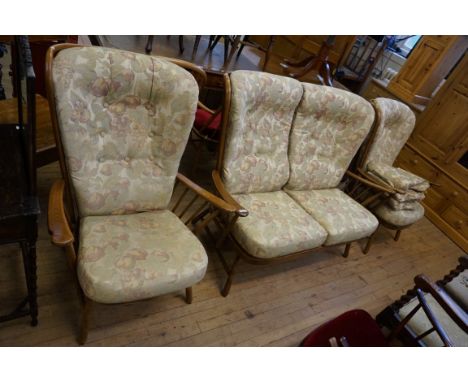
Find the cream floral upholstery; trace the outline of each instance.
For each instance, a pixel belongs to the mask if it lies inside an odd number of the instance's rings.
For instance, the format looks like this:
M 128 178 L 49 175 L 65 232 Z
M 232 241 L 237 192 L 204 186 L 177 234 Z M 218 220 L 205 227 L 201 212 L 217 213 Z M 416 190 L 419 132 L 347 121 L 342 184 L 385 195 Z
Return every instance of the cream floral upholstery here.
M 300 82 L 290 78 L 260 72 L 242 71 L 236 71 L 231 74 L 232 98 L 227 132 L 222 175 L 227 191 L 234 194 L 256 193 L 280 190 L 289 179 L 288 143 L 290 131 L 294 113 L 302 95 L 302 88 Z
M 409 138 L 415 126 L 415 118 L 414 114 L 409 107 L 401 102 L 395 100 L 384 98 L 378 98 L 372 101 L 380 118 L 380 122 L 376 129 L 374 140 L 369 150 L 363 167 L 366 168 L 369 162 L 373 162 L 385 164 L 391 166 L 400 152 L 406 142 Z
M 53 79 L 59 124 L 68 168 L 75 191 L 81 216 L 118 214 L 166 208 L 171 197 L 176 174 L 193 122 L 197 105 L 198 87 L 194 78 L 186 71 L 176 65 L 156 57 L 100 47 L 80 47 L 61 50 L 53 61 Z
M 468 270 L 465 270 L 456 277 L 451 281 L 445 285 L 444 289 L 448 292 L 453 299 L 458 302 L 461 307 L 468 313 Z
M 391 225 L 397 228 L 402 227 L 408 226 L 412 224 L 421 219 L 424 215 L 424 208 L 419 202 L 413 202 L 413 209 L 404 209 L 396 210 L 391 207 L 385 203 L 380 204 L 375 208 L 371 210 L 378 218 Z
M 144 299 L 184 289 L 193 285 L 203 278 L 207 267 L 207 255 L 202 245 L 187 227 L 171 211 L 164 210 L 126 215 L 100 216 L 89 216 L 81 219 L 80 244 L 78 259 L 78 278 L 85 295 L 96 302 L 105 303 L 119 303 Z
M 426 191 L 430 186 L 428 181 L 403 169 L 394 167 L 378 162 L 368 162 L 367 171 L 371 173 L 389 185 L 399 190 L 405 191 L 410 190 L 420 192 Z
M 318 85 L 303 83 L 304 93 L 293 123 L 290 140 L 289 157 L 291 172 L 286 188 L 292 190 L 301 190 L 324 189 L 337 187 L 355 154 L 369 132 L 374 119 L 374 111 L 370 103 L 359 96 L 343 90 Z
M 285 255 L 295 252 L 321 246 L 325 241 L 327 233 L 318 223 L 283 191 L 259 193 L 236 195 L 234 197 L 249 213 L 248 217 L 239 218 L 233 228 L 233 235 L 249 254 L 261 258 L 271 258 Z
M 287 191 L 289 195 L 317 221 L 326 229 L 328 236 L 325 245 L 332 245 L 357 240 L 371 235 L 378 228 L 378 220 L 367 210 L 339 189 L 320 189 L 322 190 L 298 191 Z
M 468 346 L 468 336 L 448 315 L 432 296 L 433 295 L 425 294 L 426 300 L 430 308 L 434 315 L 453 342 L 455 346 Z M 411 318 L 407 325 L 416 335 L 419 335 L 430 329 L 432 325 L 421 307 L 412 319 Z M 443 346 L 443 343 L 436 332 L 432 332 L 421 340 L 428 346 Z M 400 309 L 399 314 L 401 318 L 406 317 L 419 302 L 416 297 Z

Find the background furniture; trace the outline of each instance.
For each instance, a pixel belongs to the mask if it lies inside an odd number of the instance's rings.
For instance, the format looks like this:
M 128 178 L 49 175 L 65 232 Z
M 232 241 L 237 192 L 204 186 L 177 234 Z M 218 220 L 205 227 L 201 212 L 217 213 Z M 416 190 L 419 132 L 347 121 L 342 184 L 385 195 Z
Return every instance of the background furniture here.
M 245 35 L 238 41 L 238 45 L 234 48 L 238 49 L 237 54 L 237 59 L 241 55 L 243 50 L 245 46 L 249 46 L 254 48 L 264 53 L 265 54 L 264 61 L 262 67 L 262 71 L 266 70 L 268 63 L 270 59 L 270 55 L 273 47 L 276 36 L 269 36 L 268 41 L 266 46 L 261 45 L 256 42 L 251 40 L 250 36 Z
M 427 104 L 431 98 L 432 94 L 468 47 L 468 37 L 464 36 L 423 36 L 418 42 L 412 53 L 398 73 L 390 82 L 388 86 L 398 97 L 408 102 L 413 102 L 421 104 Z
M 459 259 L 459 265 L 441 280 L 434 283 L 424 275 L 415 276 L 415 287 L 409 290 L 400 298 L 377 315 L 376 319 L 379 324 L 388 328 L 404 343 L 410 346 L 468 346 L 468 257 L 464 256 Z
M 19 243 L 21 247 L 25 273 L 28 295 L 10 314 L 0 317 L 0 322 L 28 315 L 31 315 L 31 325 L 35 326 L 38 322 L 38 314 L 36 284 L 36 255 L 37 221 L 40 211 L 37 197 L 36 182 L 35 147 L 35 104 L 34 87 L 35 77 L 27 38 L 23 36 L 14 38 L 13 72 L 15 73 L 16 90 L 16 122 L 0 125 L 0 173 L 2 177 L 0 184 L 0 244 L 13 243 Z M 0 101 L 0 112 L 4 103 L 9 101 Z

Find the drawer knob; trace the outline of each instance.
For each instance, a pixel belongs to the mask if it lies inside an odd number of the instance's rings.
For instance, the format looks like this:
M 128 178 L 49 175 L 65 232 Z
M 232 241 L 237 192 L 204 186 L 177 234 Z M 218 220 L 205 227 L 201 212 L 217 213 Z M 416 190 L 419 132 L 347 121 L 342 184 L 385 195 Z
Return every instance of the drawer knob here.
M 456 228 L 460 229 L 461 228 L 463 224 L 463 220 L 459 220 L 455 222 L 455 224 Z
M 412 158 L 411 163 L 415 165 L 419 163 L 418 159 L 413 159 Z
M 457 197 L 459 195 L 458 191 L 454 191 L 451 193 L 452 197 Z

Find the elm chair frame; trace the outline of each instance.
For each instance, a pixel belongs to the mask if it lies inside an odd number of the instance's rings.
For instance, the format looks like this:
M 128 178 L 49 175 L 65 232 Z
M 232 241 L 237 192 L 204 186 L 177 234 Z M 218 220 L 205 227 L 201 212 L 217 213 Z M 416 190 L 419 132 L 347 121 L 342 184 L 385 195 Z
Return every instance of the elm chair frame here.
M 356 171 L 359 176 L 374 184 L 387 188 L 390 191 L 384 192 L 376 192 L 370 188 L 360 187 L 355 183 L 350 195 L 363 205 L 368 206 L 376 207 L 384 202 L 390 195 L 398 193 L 404 193 L 404 190 L 401 190 L 386 183 L 377 177 L 367 172 L 364 167 L 371 148 L 374 143 L 381 120 L 381 116 L 375 104 L 374 100 L 369 100 L 375 112 L 375 117 L 374 122 L 367 140 L 363 145 L 358 156 L 356 167 Z M 379 224 L 390 230 L 395 230 L 394 241 L 398 241 L 401 235 L 401 231 L 409 227 L 414 223 L 402 226 L 396 226 L 377 217 Z M 368 253 L 370 249 L 374 234 L 368 240 L 365 248 L 364 253 Z M 429 182 L 431 186 L 436 184 Z
M 390 305 L 377 315 L 376 320 L 381 326 L 385 326 L 391 329 L 389 340 L 397 337 L 405 343 L 414 346 L 424 346 L 423 338 L 435 331 L 438 335 L 444 345 L 448 347 L 454 346 L 452 341 L 433 313 L 425 298 L 424 293 L 430 294 L 456 324 L 466 333 L 468 333 L 468 313 L 454 301 L 444 287 L 461 273 L 468 268 L 468 256 L 465 255 L 459 258 L 459 263 L 456 268 L 452 270 L 441 280 L 434 283 L 426 276 L 422 274 L 414 277 L 415 287 L 409 290 L 396 301 Z M 423 309 L 432 326 L 433 327 L 417 336 L 410 328 L 406 326 L 419 309 Z M 415 296 L 418 300 L 418 303 L 406 317 L 401 318 L 398 313 L 403 306 L 410 302 Z
M 94 302 L 85 295 L 78 281 L 76 270 L 79 244 L 79 212 L 64 153 L 56 108 L 54 85 L 52 78 L 52 67 L 55 56 L 62 50 L 82 46 L 74 44 L 59 44 L 49 48 L 46 59 L 46 73 L 47 91 L 49 100 L 52 123 L 58 151 L 62 179 L 56 181 L 52 186 L 49 196 L 48 219 L 48 228 L 51 235 L 51 240 L 53 244 L 64 249 L 69 265 L 73 272 L 81 304 L 81 324 L 78 340 L 78 344 L 84 344 L 87 339 L 91 307 Z M 167 208 L 175 213 L 191 231 L 197 235 L 205 228 L 207 224 L 215 218 L 220 211 L 231 213 L 237 212 L 235 207 L 202 188 L 180 173 L 177 173 L 171 200 L 171 206 Z M 206 74 L 200 67 L 184 61 L 175 59 L 166 59 L 169 61 L 185 69 L 193 74 L 200 87 L 206 79 Z M 188 304 L 192 303 L 192 287 L 187 287 L 185 300 Z M 211 206 L 210 213 L 201 213 L 207 206 Z M 175 198 L 175 192 L 178 187 L 182 189 L 179 196 Z M 195 207 L 197 201 L 202 204 L 193 211 L 189 207 Z M 192 197 L 185 202 L 183 200 L 188 198 L 191 193 Z
M 260 258 L 254 256 L 244 249 L 240 243 L 236 240 L 231 231 L 238 218 L 248 216 L 248 211 L 235 200 L 225 187 L 220 174 L 221 174 L 224 157 L 226 138 L 230 115 L 231 97 L 231 83 L 229 74 L 224 74 L 225 93 L 224 98 L 224 110 L 221 128 L 221 135 L 216 167 L 212 172 L 212 178 L 216 189 L 218 193 L 226 202 L 235 207 L 236 213 L 232 214 L 226 224 L 226 219 L 222 219 L 217 215 L 215 221 L 222 234 L 215 240 L 215 245 L 216 251 L 227 274 L 227 280 L 221 292 L 221 294 L 225 297 L 229 294 L 232 284 L 234 272 L 238 263 L 241 258 L 248 263 L 253 264 L 262 265 L 282 263 L 294 260 L 303 256 L 320 250 L 326 247 L 333 247 L 345 244 L 343 257 L 348 257 L 352 242 L 345 242 L 328 246 L 323 245 L 318 247 L 300 251 L 277 257 L 271 258 Z M 348 170 L 345 174 L 355 181 L 375 189 L 380 192 L 392 192 L 389 188 L 383 185 L 379 185 L 367 180 L 356 174 Z M 227 237 L 234 243 L 236 251 L 236 255 L 231 265 L 229 265 L 220 250 L 221 247 Z M 209 227 L 206 228 L 208 233 L 214 240 L 214 236 L 210 231 Z

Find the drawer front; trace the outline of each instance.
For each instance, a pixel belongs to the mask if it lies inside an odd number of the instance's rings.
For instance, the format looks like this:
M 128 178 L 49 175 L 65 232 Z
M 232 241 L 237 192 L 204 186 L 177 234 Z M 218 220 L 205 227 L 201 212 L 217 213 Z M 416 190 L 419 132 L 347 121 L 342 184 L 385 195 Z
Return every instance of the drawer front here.
M 435 182 L 435 179 L 439 176 L 439 171 L 423 158 L 406 146 L 404 146 L 397 159 L 395 165 L 402 168 L 414 174 L 422 177 L 430 181 Z
M 439 186 L 433 186 L 434 190 L 436 191 L 449 201 L 452 205 L 453 204 L 464 213 L 468 215 L 468 191 L 456 183 L 443 173 L 440 173 L 434 182 Z
M 468 216 L 454 205 L 450 205 L 441 215 L 442 219 L 448 223 L 452 227 L 464 237 L 468 239 Z

